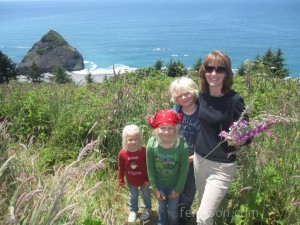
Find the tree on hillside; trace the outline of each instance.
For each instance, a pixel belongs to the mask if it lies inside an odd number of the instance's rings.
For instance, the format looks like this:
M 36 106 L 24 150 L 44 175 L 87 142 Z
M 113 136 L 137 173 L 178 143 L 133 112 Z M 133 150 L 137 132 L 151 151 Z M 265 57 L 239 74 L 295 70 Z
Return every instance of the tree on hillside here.
M 197 61 L 193 67 L 193 70 L 198 71 L 199 71 L 202 63 L 202 58 L 200 57 Z
M 91 73 L 88 73 L 85 77 L 86 84 L 87 83 L 94 83 L 95 81 L 94 75 L 93 77 Z
M 263 63 L 261 59 L 261 57 L 262 56 L 258 55 L 254 58 L 253 63 L 254 64 L 248 64 L 252 67 L 249 69 L 256 71 L 264 70 L 263 69 Z
M 175 62 L 174 62 L 171 60 L 169 64 L 167 66 L 167 76 L 172 77 L 179 77 L 184 75 L 187 74 L 187 70 L 184 64 L 179 61 Z
M 160 70 L 162 69 L 163 65 L 163 61 L 161 60 L 157 60 L 154 65 L 153 67 L 157 70 L 161 71 Z
M 18 71 L 15 63 L 13 63 L 11 59 L 6 55 L 0 51 L 0 84 L 3 83 L 8 82 L 13 79 L 15 80 L 17 79 Z
M 289 74 L 289 73 L 288 69 L 285 68 L 285 64 L 283 63 L 284 61 L 283 54 L 281 49 L 278 49 L 274 55 L 272 67 L 272 72 L 275 74 L 273 74 L 275 77 L 284 78 L 288 76 Z
M 287 69 L 285 67 L 283 55 L 283 54 L 280 48 L 275 52 L 274 53 L 270 47 L 265 53 L 261 59 L 265 67 L 265 70 L 270 72 L 267 74 L 276 77 L 283 78 L 289 75 L 289 73 Z
M 247 74 L 246 70 L 247 72 L 247 68 L 245 64 L 246 63 L 242 64 L 238 67 L 237 74 L 237 75 L 242 76 L 248 75 Z
M 284 78 L 288 76 L 289 75 L 289 71 L 285 68 L 284 60 L 282 51 L 279 49 L 275 52 L 273 52 L 271 48 L 266 51 L 262 57 L 258 55 L 255 58 L 252 62 L 248 61 L 246 61 L 240 66 L 239 66 L 237 74 L 243 76 L 247 74 L 255 73 L 260 74 L 264 74 L 268 76 L 272 76 L 280 78 Z
M 44 76 L 40 71 L 39 67 L 33 62 L 28 71 L 28 74 L 26 75 L 27 79 L 34 83 L 39 83 L 43 82 L 44 78 Z
M 65 69 L 61 66 L 57 66 L 52 70 L 52 74 L 53 74 L 49 79 L 54 82 L 62 84 L 65 83 L 70 83 L 74 82 L 71 76 L 67 74 Z

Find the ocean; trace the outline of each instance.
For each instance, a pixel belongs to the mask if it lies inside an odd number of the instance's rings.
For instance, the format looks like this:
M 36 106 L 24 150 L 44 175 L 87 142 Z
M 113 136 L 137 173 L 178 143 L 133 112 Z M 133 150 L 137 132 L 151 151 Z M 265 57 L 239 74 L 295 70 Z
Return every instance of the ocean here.
M 80 1 L 55 1 L 51 0 L 29 1 L 6 1 L 0 0 L 0 50 L 16 63 L 23 59 L 34 43 L 38 41 L 50 30 L 54 30 L 63 36 L 68 43 L 79 50 L 84 59 L 85 69 L 74 73 L 80 76 L 90 73 L 95 76 L 105 76 L 111 74 L 113 65 L 120 72 L 137 68 L 152 66 L 158 60 L 162 60 L 165 66 L 171 61 L 180 61 L 187 67 L 192 67 L 201 56 L 202 60 L 205 55 L 213 50 L 221 50 L 230 56 L 234 70 L 246 60 L 253 60 L 257 55 L 261 56 L 270 48 L 275 51 L 280 48 L 283 52 L 284 62 L 292 77 L 300 76 L 300 1 L 247 1 L 197 1 L 193 2 L 167 1 L 138 2 L 92 0 Z

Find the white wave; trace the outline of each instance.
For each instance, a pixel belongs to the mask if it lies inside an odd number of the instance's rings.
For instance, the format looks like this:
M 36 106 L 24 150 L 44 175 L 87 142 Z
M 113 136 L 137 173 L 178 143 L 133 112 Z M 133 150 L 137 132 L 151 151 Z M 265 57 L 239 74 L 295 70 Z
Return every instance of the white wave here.
M 170 56 L 174 57 L 178 57 L 178 55 L 177 54 L 173 54 Z
M 84 69 L 79 71 L 75 71 L 67 72 L 70 76 L 71 75 L 73 80 L 77 83 L 85 83 L 85 79 L 86 75 L 91 74 L 93 78 L 96 82 L 102 82 L 104 79 L 114 75 L 113 66 L 111 66 L 107 68 L 97 68 L 97 66 L 93 69 Z M 115 74 L 122 74 L 126 72 L 129 72 L 134 71 L 138 68 L 132 68 L 125 65 L 119 64 L 114 65 Z
M 154 48 L 153 51 L 159 51 L 164 50 L 164 48 Z
M 187 54 L 182 55 L 185 57 L 190 56 Z
M 90 73 L 92 75 L 100 75 L 105 76 L 114 75 L 114 71 L 118 74 L 122 74 L 122 73 L 135 71 L 138 68 L 134 68 L 121 64 L 116 64 L 116 65 L 105 68 L 97 68 L 97 65 L 91 62 L 92 66 L 90 68 L 86 68 L 82 70 L 78 71 L 71 71 L 71 73 L 81 75 L 86 75 Z
M 17 48 L 18 49 L 29 49 L 32 47 L 24 46 L 8 46 L 0 45 L 1 50 L 2 49 L 6 48 L 13 49 Z
M 84 61 L 85 68 L 89 69 L 90 70 L 95 70 L 97 68 L 97 64 L 96 64 L 92 61 Z
M 12 48 L 26 49 L 30 49 L 32 47 L 24 46 L 13 46 Z
M 76 71 L 71 71 L 70 73 L 81 75 L 86 75 L 90 73 L 89 70 L 90 69 L 82 69 L 84 70 Z
M 116 65 L 108 67 L 109 68 L 100 68 L 90 72 L 92 72 L 92 74 L 98 74 L 113 75 L 115 70 L 115 73 L 120 74 L 127 72 L 131 72 L 136 70 L 138 68 L 132 68 L 125 65 L 120 64 L 116 64 Z

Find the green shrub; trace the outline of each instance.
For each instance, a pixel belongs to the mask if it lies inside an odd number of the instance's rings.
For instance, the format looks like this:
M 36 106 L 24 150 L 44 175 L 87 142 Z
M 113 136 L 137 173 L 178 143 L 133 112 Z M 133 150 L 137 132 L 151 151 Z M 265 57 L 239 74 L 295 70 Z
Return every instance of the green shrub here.
M 2 137 L 0 162 L 3 163 L 14 154 L 16 156 L 6 171 L 4 179 L 0 180 L 1 187 L 9 187 L 10 194 L 0 191 L 1 197 L 10 199 L 14 195 L 13 191 L 21 184 L 13 180 L 21 174 L 37 177 L 36 181 L 27 186 L 22 186 L 34 191 L 36 187 L 45 187 L 44 183 L 51 184 L 51 176 L 57 175 L 61 167 L 68 164 L 78 156 L 79 150 L 88 143 L 97 140 L 97 145 L 91 157 L 87 162 L 100 159 L 104 157 L 108 158 L 107 169 L 96 172 L 82 180 L 78 180 L 70 187 L 69 194 L 62 201 L 62 208 L 74 200 L 80 205 L 81 213 L 77 220 L 78 224 L 89 223 L 107 224 L 111 221 L 115 224 L 121 224 L 127 217 L 128 192 L 118 190 L 117 183 L 117 154 L 121 146 L 121 131 L 126 124 L 135 123 L 142 127 L 145 143 L 153 133 L 146 122 L 147 115 L 151 115 L 159 109 L 172 107 L 167 89 L 172 78 L 150 68 L 132 73 L 114 76 L 101 83 L 92 83 L 87 85 L 44 83 L 40 84 L 18 83 L 14 82 L 0 86 L 0 118 L 6 118 L 6 125 L 4 129 L 9 138 Z M 220 207 L 227 213 L 221 217 L 217 217 L 218 224 L 287 224 L 296 225 L 299 220 L 299 200 L 300 192 L 299 188 L 300 152 L 300 123 L 275 125 L 272 133 L 265 133 L 255 138 L 249 146 L 239 149 L 237 176 Z M 299 82 L 252 74 L 248 80 L 240 76 L 234 76 L 234 89 L 243 96 L 247 105 L 253 103 L 250 113 L 250 119 L 263 112 L 279 115 L 283 115 L 299 119 L 299 99 L 300 93 Z M 85 190 L 89 190 L 95 181 L 101 181 L 102 185 L 95 196 L 84 195 Z M 6 218 L 10 200 L 1 200 L 0 222 Z M 190 77 L 199 83 L 197 72 L 191 72 Z M 69 213 L 58 222 L 63 223 L 71 218 Z M 24 216 L 28 216 L 29 211 L 24 211 Z M 82 192 L 77 193 L 80 186 Z M 51 175 L 47 172 L 50 168 Z

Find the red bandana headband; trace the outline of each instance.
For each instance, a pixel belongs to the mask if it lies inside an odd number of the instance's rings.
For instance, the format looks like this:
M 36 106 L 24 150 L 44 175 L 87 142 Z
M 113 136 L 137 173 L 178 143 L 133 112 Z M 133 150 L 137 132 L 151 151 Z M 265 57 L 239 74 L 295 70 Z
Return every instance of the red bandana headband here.
M 172 110 L 166 109 L 168 110 L 159 110 L 156 114 L 149 118 L 148 117 L 147 123 L 154 129 L 166 124 L 171 125 L 173 125 L 178 124 L 182 122 L 182 114 L 179 113 L 173 110 Z

